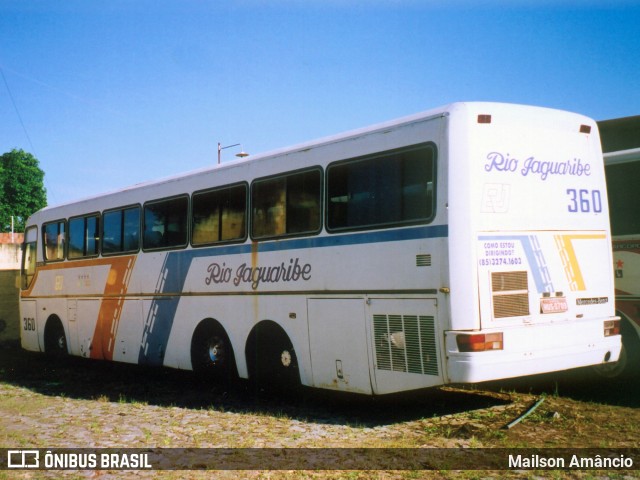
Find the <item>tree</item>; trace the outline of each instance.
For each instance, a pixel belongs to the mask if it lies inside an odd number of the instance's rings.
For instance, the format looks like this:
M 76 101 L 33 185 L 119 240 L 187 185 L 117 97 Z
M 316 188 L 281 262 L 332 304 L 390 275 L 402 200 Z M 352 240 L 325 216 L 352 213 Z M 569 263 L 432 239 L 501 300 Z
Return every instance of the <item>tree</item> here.
M 13 216 L 14 230 L 20 232 L 24 230 L 26 220 L 31 214 L 47 205 L 46 192 L 44 185 L 44 172 L 40 169 L 38 160 L 32 155 L 22 150 L 13 149 L 12 151 L 4 154 L 0 157 L 0 231 L 5 232 L 11 231 Z

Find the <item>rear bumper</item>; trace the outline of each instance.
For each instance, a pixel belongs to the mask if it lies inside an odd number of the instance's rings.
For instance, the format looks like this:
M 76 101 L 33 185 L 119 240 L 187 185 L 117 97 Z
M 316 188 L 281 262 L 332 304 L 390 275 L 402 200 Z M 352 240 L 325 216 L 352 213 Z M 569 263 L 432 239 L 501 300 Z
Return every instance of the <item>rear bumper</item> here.
M 477 333 L 503 332 L 504 350 L 467 353 L 458 352 L 455 335 L 470 332 L 449 331 L 445 333 L 448 383 L 471 383 L 559 371 L 617 361 L 621 348 L 621 335 L 604 337 L 603 321 L 616 318 L 611 318 L 543 325 L 522 325 L 481 331 Z

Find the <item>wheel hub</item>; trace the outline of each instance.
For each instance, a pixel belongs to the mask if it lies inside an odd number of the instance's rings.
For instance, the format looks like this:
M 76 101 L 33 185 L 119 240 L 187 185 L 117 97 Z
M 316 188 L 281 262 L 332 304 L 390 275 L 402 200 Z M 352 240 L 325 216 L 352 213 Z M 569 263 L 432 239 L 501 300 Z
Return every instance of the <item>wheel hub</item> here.
M 288 367 L 291 365 L 292 359 L 290 352 L 287 350 L 283 350 L 281 354 L 281 362 L 284 367 Z
M 212 363 L 216 363 L 220 362 L 223 358 L 224 354 L 224 346 L 218 341 L 214 341 L 216 342 L 211 342 L 209 346 L 208 351 L 209 358 Z

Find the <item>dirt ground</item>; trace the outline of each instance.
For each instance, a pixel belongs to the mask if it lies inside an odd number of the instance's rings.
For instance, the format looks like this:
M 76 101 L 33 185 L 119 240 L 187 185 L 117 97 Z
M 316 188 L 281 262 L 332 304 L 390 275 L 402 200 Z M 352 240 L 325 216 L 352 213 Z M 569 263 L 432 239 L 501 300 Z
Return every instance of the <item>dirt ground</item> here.
M 15 345 L 0 345 L 0 443 L 7 448 L 304 448 L 476 448 L 637 448 L 640 429 L 640 382 L 601 380 L 588 370 L 464 387 L 443 387 L 405 394 L 371 398 L 305 389 L 295 394 L 258 391 L 248 382 L 240 382 L 228 388 L 206 385 L 189 372 L 148 368 L 71 358 L 59 359 L 22 351 Z M 386 478 L 450 477 L 454 472 L 410 472 L 374 472 Z M 556 472 L 552 478 L 593 478 L 593 473 Z M 243 476 L 286 478 L 277 472 L 243 472 Z M 465 472 L 464 478 L 502 477 L 504 472 L 497 474 Z M 338 472 L 343 478 L 368 478 L 356 472 Z M 613 473 L 620 478 L 636 478 L 636 471 Z M 293 478 L 324 476 L 323 472 L 308 472 Z M 526 472 L 510 472 L 514 478 L 534 478 Z M 508 427 L 536 404 L 537 408 L 518 423 Z M 234 478 L 233 472 L 218 472 L 215 478 Z M 596 478 L 611 478 L 606 472 Z M 77 478 L 93 478 L 92 473 Z M 41 478 L 32 474 L 21 478 Z

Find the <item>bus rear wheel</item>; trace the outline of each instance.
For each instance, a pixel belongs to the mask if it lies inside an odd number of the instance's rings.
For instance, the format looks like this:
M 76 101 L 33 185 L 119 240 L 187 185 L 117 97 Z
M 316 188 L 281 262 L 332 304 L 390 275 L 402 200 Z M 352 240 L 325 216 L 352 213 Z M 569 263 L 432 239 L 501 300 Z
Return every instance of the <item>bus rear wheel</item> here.
M 200 325 L 194 333 L 191 345 L 191 358 L 193 371 L 203 379 L 226 383 L 231 382 L 236 376 L 236 371 L 235 360 L 232 347 L 224 329 L 218 324 L 214 322 L 205 322 Z
M 255 332 L 248 345 L 248 362 L 250 378 L 259 388 L 294 391 L 301 385 L 297 357 L 290 339 L 280 327 L 264 325 Z

